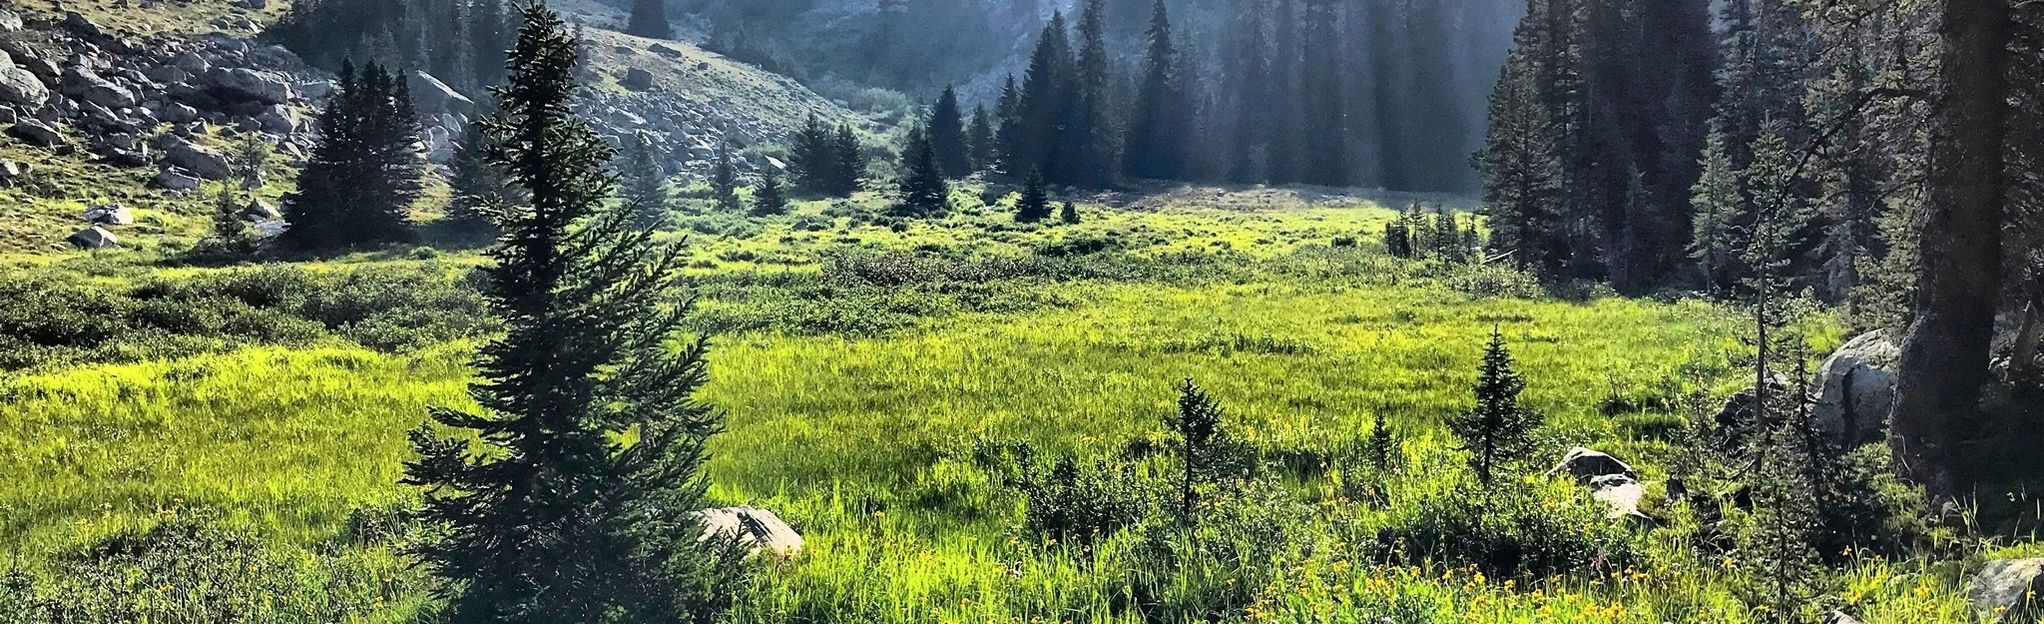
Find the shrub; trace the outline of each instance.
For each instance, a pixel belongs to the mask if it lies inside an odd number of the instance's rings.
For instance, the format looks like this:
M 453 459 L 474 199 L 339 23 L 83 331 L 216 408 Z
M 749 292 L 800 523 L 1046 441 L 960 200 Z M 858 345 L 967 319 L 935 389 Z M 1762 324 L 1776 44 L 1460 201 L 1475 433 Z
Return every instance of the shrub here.
M 1518 575 L 1536 578 L 1591 569 L 1623 569 L 1637 558 L 1626 526 L 1606 518 L 1603 506 L 1584 495 L 1570 498 L 1540 500 L 1528 496 L 1493 497 L 1472 488 L 1450 488 L 1416 501 L 1401 501 L 1392 524 L 1379 532 L 1379 547 L 1415 563 L 1425 561 L 1451 561 L 1476 566 L 1487 575 L 1503 578 Z

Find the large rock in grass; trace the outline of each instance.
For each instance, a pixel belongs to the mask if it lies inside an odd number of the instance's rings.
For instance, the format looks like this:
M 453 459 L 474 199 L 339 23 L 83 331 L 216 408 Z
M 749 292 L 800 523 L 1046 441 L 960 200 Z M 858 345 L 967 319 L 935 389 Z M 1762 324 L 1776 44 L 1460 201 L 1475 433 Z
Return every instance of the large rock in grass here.
M 1968 599 L 1979 621 L 1987 623 L 2011 624 L 2035 622 L 2038 615 L 2044 614 L 2044 600 L 2040 600 L 2040 594 L 2044 594 L 2044 558 L 1991 561 L 1970 581 L 1967 588 Z
M 216 150 L 181 140 L 168 144 L 164 150 L 164 159 L 166 163 L 190 172 L 204 179 L 213 180 L 223 180 L 232 176 L 232 167 L 228 158 Z
M 1850 615 L 1838 610 L 1834 610 L 1825 614 L 1820 624 L 1862 624 L 1862 622 Z
M 1592 498 L 1606 505 L 1608 518 L 1615 520 L 1625 520 L 1641 526 L 1650 526 L 1655 523 L 1651 518 L 1640 511 L 1640 503 L 1645 494 L 1645 486 L 1631 476 L 1623 474 L 1610 474 L 1592 478 L 1588 485 L 1591 491 Z
M 1568 475 L 1579 483 L 1589 485 L 1598 477 L 1620 475 L 1636 479 L 1638 474 L 1626 463 L 1608 454 L 1583 447 L 1577 447 L 1570 450 L 1556 466 L 1549 471 L 1550 475 Z
M 119 239 L 109 231 L 97 225 L 80 230 L 69 237 L 66 241 L 77 247 L 83 249 L 105 249 L 119 246 Z
M 1884 331 L 1875 331 L 1853 338 L 1823 362 L 1814 381 L 1819 397 L 1811 413 L 1815 425 L 1847 449 L 1880 440 L 1895 399 L 1896 373 L 1900 356 L 1900 346 Z
M 728 508 L 708 509 L 697 512 L 704 522 L 704 532 L 700 539 L 706 540 L 719 536 L 735 538 L 738 543 L 748 547 L 754 555 L 765 553 L 782 558 L 790 558 L 799 554 L 805 545 L 803 537 L 771 511 L 745 506 Z
M 10 130 L 11 134 L 32 145 L 43 147 L 54 147 L 65 143 L 63 136 L 55 129 L 35 119 L 25 118 L 15 123 Z

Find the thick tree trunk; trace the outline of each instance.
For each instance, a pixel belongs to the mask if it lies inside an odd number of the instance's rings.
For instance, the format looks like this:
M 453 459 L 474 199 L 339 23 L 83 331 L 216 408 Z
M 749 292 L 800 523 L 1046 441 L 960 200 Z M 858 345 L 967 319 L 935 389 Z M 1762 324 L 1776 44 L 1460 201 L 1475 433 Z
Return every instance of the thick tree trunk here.
M 1968 477 L 1960 446 L 1984 433 L 1978 402 L 1981 388 L 1990 381 L 1989 362 L 2001 272 L 2005 190 L 2004 134 L 2007 112 L 2008 41 L 2011 11 L 2007 0 L 1940 0 L 1941 100 L 1936 112 L 1927 181 L 1928 202 L 1920 226 L 1921 250 L 1915 317 L 1903 347 L 1890 443 L 1902 474 L 1927 486 L 1932 495 L 1946 500 L 1963 494 Z

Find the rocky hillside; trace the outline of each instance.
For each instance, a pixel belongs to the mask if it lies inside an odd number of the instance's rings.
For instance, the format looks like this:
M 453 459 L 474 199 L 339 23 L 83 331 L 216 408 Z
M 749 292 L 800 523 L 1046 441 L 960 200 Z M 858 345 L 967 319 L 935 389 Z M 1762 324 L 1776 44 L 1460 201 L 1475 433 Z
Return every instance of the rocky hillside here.
M 331 87 L 330 76 L 285 48 L 260 41 L 259 29 L 282 13 L 280 0 L 93 0 L 79 3 L 21 2 L 0 10 L 0 185 L 0 253 L 60 251 L 68 246 L 179 247 L 205 234 L 207 184 L 225 184 L 234 173 L 228 137 L 254 138 L 274 147 L 282 166 L 300 163 L 314 141 L 309 123 Z M 795 82 L 681 43 L 639 39 L 601 29 L 602 21 L 589 19 L 591 89 L 583 107 L 589 121 L 614 142 L 633 135 L 650 138 L 672 173 L 704 172 L 719 142 L 738 148 L 779 141 L 810 114 L 842 120 L 851 114 Z M 408 74 L 427 131 L 421 144 L 432 160 L 444 163 L 480 107 L 472 95 L 459 93 L 428 74 Z M 288 171 L 266 183 L 249 186 L 270 202 L 288 186 Z M 84 216 L 98 208 L 103 209 L 97 225 Z M 761 159 L 746 168 L 776 165 Z

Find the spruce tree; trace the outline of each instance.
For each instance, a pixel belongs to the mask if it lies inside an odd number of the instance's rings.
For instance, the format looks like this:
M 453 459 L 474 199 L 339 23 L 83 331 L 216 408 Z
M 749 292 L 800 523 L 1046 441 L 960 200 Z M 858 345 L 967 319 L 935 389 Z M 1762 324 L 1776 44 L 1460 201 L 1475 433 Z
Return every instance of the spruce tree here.
M 1513 360 L 1500 331 L 1495 329 L 1485 350 L 1474 391 L 1476 402 L 1475 408 L 1449 419 L 1448 425 L 1469 456 L 1469 465 L 1479 484 L 1487 489 L 1497 484 L 1506 467 L 1523 459 L 1532 448 L 1532 434 L 1542 425 L 1543 419 L 1539 414 L 1519 404 L 1519 397 L 1525 386 L 1525 381 L 1513 368 Z
M 940 170 L 945 177 L 954 179 L 968 177 L 972 172 L 972 148 L 968 134 L 965 119 L 955 89 L 948 85 L 931 109 L 925 123 Z
M 850 125 L 840 124 L 837 129 L 833 142 L 834 164 L 829 195 L 837 197 L 848 197 L 858 191 L 865 175 L 866 161 L 860 142 Z
M 632 226 L 641 229 L 656 228 L 667 220 L 670 204 L 665 172 L 655 160 L 648 136 L 637 135 L 624 142 L 621 171 L 622 188 L 620 193 L 628 211 L 633 215 Z
M 941 216 L 949 211 L 949 188 L 936 160 L 935 150 L 926 129 L 918 127 L 910 132 L 902 157 L 902 177 L 898 183 L 899 199 L 889 210 L 894 216 L 924 218 Z
M 501 169 L 491 163 L 489 157 L 492 149 L 490 136 L 480 124 L 471 123 L 467 127 L 450 163 L 449 183 L 452 188 L 452 196 L 445 221 L 458 235 L 471 236 L 494 232 L 494 222 L 502 208 L 518 201 L 517 190 Z
M 1562 223 L 1555 205 L 1561 194 L 1562 172 L 1550 114 L 1541 95 L 1539 81 L 1545 23 L 1536 12 L 1518 25 L 1515 47 L 1507 59 L 1489 104 L 1489 128 L 1485 143 L 1476 159 L 1483 176 L 1483 203 L 1489 214 L 1492 231 L 1490 253 L 1510 256 L 1516 266 L 1551 276 L 1561 271 L 1568 250 L 1561 240 Z
M 839 159 L 834 132 L 821 121 L 815 114 L 811 113 L 800 130 L 794 134 L 794 143 L 791 147 L 791 165 L 797 185 L 813 193 L 831 196 L 838 187 L 839 171 Z
M 990 113 L 982 106 L 977 106 L 972 115 L 968 131 L 968 138 L 971 166 L 974 171 L 986 170 L 994 167 L 997 159 L 998 149 L 995 126 Z
M 1177 412 L 1166 419 L 1167 432 L 1171 435 L 1171 451 L 1179 463 L 1179 473 L 1175 478 L 1175 516 L 1182 527 L 1196 524 L 1196 511 L 1202 484 L 1213 480 L 1229 467 L 1229 459 L 1225 457 L 1230 441 L 1223 427 L 1223 411 L 1208 394 L 1188 378 L 1181 384 Z
M 1348 154 L 1349 133 L 1346 121 L 1349 111 L 1344 98 L 1341 59 L 1341 43 L 1337 38 L 1335 29 L 1339 21 L 1335 8 L 1335 0 L 1306 0 L 1305 26 L 1301 40 L 1300 85 L 1297 123 L 1301 129 L 1296 134 L 1303 152 L 1296 164 L 1299 182 L 1326 186 L 1345 186 L 1351 182 L 1350 160 Z
M 1015 211 L 1015 221 L 1023 223 L 1037 223 L 1050 217 L 1050 200 L 1048 195 L 1047 182 L 1039 169 L 1031 172 L 1017 200 Z
M 212 217 L 212 236 L 201 245 L 201 250 L 233 255 L 247 254 L 254 251 L 257 240 L 245 215 L 244 206 L 237 198 L 230 184 L 222 184 L 215 199 Z
M 1727 135 L 1720 129 L 1713 129 L 1707 137 L 1700 176 L 1692 191 L 1693 216 L 1690 254 L 1703 274 L 1705 282 L 1712 293 L 1726 292 L 1733 286 L 1732 282 L 1738 274 L 1738 261 L 1744 248 L 1742 242 L 1745 231 L 1739 224 L 1739 216 L 1743 211 L 1742 181 L 1732 162 Z
M 1074 203 L 1070 201 L 1064 201 L 1060 209 L 1059 218 L 1060 222 L 1067 225 L 1075 225 L 1081 223 L 1081 217 Z
M 1185 115 L 1188 106 L 1180 79 L 1170 20 L 1165 3 L 1158 0 L 1154 4 L 1152 18 L 1148 33 L 1149 44 L 1142 83 L 1129 125 L 1124 147 L 1123 164 L 1125 172 L 1132 177 L 1159 179 L 1177 179 L 1184 173 L 1184 146 L 1179 142 L 1190 128 Z
M 336 94 L 319 118 L 320 140 L 299 176 L 298 189 L 284 198 L 288 227 L 282 243 L 299 251 L 325 251 L 360 245 L 401 241 L 410 239 L 409 211 L 421 193 L 425 162 L 418 148 L 419 124 L 407 89 L 379 65 L 371 62 L 358 74 L 351 65 L 343 68 Z
M 1097 188 L 1110 183 L 1116 151 L 1109 119 L 1109 74 L 1111 61 L 1106 36 L 1106 0 L 1084 0 L 1077 31 L 1077 49 L 1073 58 L 1067 96 L 1054 140 L 1053 152 L 1065 167 L 1054 180 L 1064 183 Z
M 751 216 L 762 217 L 779 215 L 788 213 L 789 204 L 778 171 L 769 167 L 762 175 L 761 181 L 755 188 Z
M 637 36 L 656 39 L 672 39 L 674 34 L 666 12 L 666 0 L 634 0 L 625 33 Z
M 1002 127 L 1003 143 L 1010 151 L 1002 157 L 1008 173 L 1040 170 L 1052 182 L 1067 182 L 1068 178 L 1058 159 L 1065 128 L 1065 109 L 1074 105 L 1072 59 L 1062 14 L 1055 13 L 1042 32 L 1025 74 L 1017 99 L 1015 119 Z
M 736 166 L 726 145 L 720 143 L 717 153 L 717 159 L 713 165 L 710 180 L 711 191 L 715 202 L 715 210 L 722 213 L 740 213 L 743 209 L 738 191 L 738 177 Z
M 603 169 L 612 152 L 573 112 L 572 40 L 554 12 L 535 2 L 522 9 L 527 21 L 509 61 L 510 83 L 497 92 L 501 112 L 483 122 L 494 143 L 489 159 L 523 189 L 524 200 L 503 212 L 505 234 L 484 271 L 486 300 L 507 331 L 481 348 L 476 360 L 482 378 L 470 391 L 480 409 L 436 408 L 432 420 L 460 434 L 446 438 L 425 425 L 410 434 L 418 458 L 407 463 L 405 483 L 424 488 L 424 506 L 418 516 L 430 529 L 412 551 L 441 581 L 449 622 L 506 623 L 713 621 L 744 585 L 743 552 L 729 539 L 702 541 L 704 441 L 721 427 L 718 414 L 693 396 L 706 379 L 703 338 L 672 348 L 690 299 L 678 291 L 685 257 L 677 247 L 657 245 L 648 231 L 632 229 L 628 211 L 603 209 L 615 183 Z

